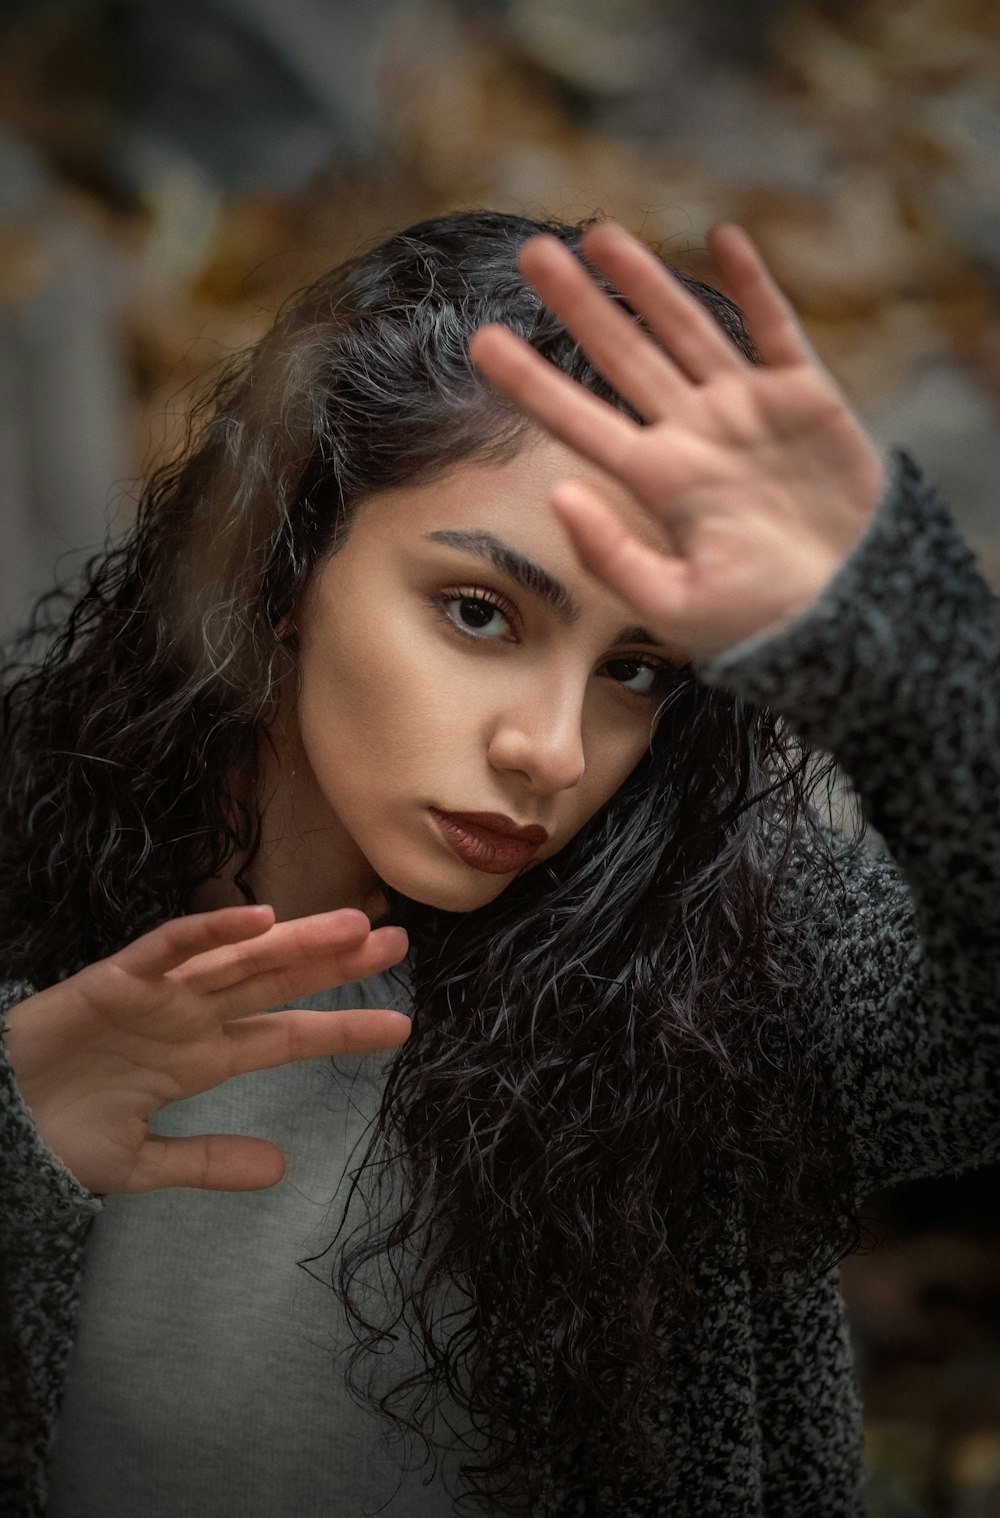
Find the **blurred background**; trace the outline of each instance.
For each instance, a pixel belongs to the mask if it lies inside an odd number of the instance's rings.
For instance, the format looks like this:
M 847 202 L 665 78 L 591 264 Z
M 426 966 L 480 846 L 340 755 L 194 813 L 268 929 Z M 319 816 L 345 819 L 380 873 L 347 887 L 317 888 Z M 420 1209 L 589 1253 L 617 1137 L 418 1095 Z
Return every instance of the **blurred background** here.
M 880 441 L 909 448 L 942 487 L 988 575 L 1000 579 L 1000 3 L 988 0 L 0 0 L 0 633 L 23 620 L 34 598 L 112 532 L 127 529 L 141 475 L 179 445 L 187 405 L 221 360 L 260 335 L 287 294 L 381 234 L 446 209 L 479 206 L 572 218 L 613 214 L 685 269 L 711 279 L 704 234 L 717 218 L 738 219 L 754 234 L 818 349 Z M 992 1171 L 871 1199 L 870 1251 L 845 1263 L 844 1278 L 865 1392 L 871 1512 L 877 1518 L 985 1518 L 1000 1514 L 1000 1173 Z

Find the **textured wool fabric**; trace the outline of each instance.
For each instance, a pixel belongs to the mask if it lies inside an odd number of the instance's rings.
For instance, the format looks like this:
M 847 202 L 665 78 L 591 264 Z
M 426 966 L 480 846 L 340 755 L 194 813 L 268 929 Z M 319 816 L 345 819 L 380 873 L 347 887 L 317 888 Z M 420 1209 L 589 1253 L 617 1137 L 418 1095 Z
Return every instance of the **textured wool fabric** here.
M 842 1118 L 858 1178 L 858 1202 L 874 1187 L 924 1175 L 952 1173 L 1000 1158 L 1000 602 L 982 581 L 943 504 L 901 455 L 874 524 L 812 608 L 779 632 L 748 641 L 705 666 L 703 680 L 778 711 L 805 740 L 832 753 L 854 784 L 894 859 L 850 855 L 839 890 L 804 861 L 792 882 L 814 971 L 793 1014 L 816 1057 L 821 1100 Z M 670 1475 L 621 1504 L 584 1490 L 562 1493 L 549 1511 L 565 1518 L 853 1518 L 864 1512 L 860 1410 L 836 1271 L 814 1278 L 790 1275 L 766 1304 L 755 1303 L 747 1274 L 708 1258 L 701 1269 L 712 1290 L 709 1307 L 688 1323 L 683 1352 L 691 1372 L 661 1429 Z M 46 1472 L 77 1316 L 83 1243 L 101 1201 L 82 1189 L 40 1141 L 8 1069 L 0 1061 L 1 1231 L 0 1515 L 43 1518 Z M 731 1239 L 743 1244 L 741 1218 L 733 1214 Z

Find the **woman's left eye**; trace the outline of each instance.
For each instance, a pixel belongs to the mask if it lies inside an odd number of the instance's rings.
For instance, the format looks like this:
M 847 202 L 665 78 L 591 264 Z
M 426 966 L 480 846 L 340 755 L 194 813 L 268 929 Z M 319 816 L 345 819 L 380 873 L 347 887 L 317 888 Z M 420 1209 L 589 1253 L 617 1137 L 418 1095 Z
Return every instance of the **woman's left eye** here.
M 637 695 L 650 695 L 656 693 L 661 689 L 668 666 L 663 662 L 638 657 L 628 658 L 624 657 L 607 661 L 604 667 L 611 677 L 624 688 Z

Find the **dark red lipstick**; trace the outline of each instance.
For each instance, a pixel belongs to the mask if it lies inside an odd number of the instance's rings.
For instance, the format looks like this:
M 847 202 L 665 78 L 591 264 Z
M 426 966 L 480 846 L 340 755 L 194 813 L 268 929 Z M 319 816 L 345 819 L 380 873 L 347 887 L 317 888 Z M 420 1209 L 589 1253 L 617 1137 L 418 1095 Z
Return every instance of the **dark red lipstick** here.
M 491 812 L 457 813 L 447 812 L 431 807 L 430 811 L 440 835 L 458 857 L 471 867 L 487 873 L 502 874 L 511 873 L 529 863 L 548 837 L 547 831 L 539 825 L 519 825 L 505 815 Z

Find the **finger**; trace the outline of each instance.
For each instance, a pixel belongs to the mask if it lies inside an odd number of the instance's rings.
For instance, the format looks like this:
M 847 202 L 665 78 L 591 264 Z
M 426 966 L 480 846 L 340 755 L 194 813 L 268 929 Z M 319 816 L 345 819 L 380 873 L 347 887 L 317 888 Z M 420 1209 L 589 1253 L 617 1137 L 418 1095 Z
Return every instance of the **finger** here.
M 503 327 L 492 325 L 481 328 L 471 339 L 470 352 L 478 367 L 502 393 L 552 434 L 614 475 L 626 478 L 639 426 L 605 402 L 595 398 L 541 357 L 528 344 Z
M 240 1136 L 216 1134 L 182 1138 L 167 1138 L 151 1134 L 142 1144 L 137 1165 L 128 1187 L 129 1192 L 144 1193 L 160 1189 L 183 1187 L 219 1191 L 248 1191 L 268 1188 L 280 1181 L 285 1173 L 285 1160 L 281 1151 L 268 1141 Z
M 150 978 L 168 973 L 198 954 L 265 934 L 274 924 L 274 911 L 269 905 L 247 905 L 192 915 L 172 920 L 144 935 L 113 956 L 118 964 L 130 973 L 145 978 Z
M 683 648 L 685 640 L 679 635 L 678 612 L 681 605 L 688 571 L 684 560 L 647 548 L 627 531 L 616 514 L 597 492 L 575 481 L 559 484 L 552 496 L 553 508 L 570 535 L 575 549 L 585 567 L 598 579 L 633 605 L 665 641 Z
M 391 1049 L 404 1042 L 410 1031 L 411 1021 L 404 1013 L 388 1009 L 356 1008 L 333 1011 L 292 1009 L 268 1013 L 227 1023 L 224 1031 L 231 1046 L 231 1075 L 340 1054 L 360 1053 Z
M 518 262 L 523 274 L 549 308 L 562 320 L 597 368 L 609 382 L 646 420 L 658 420 L 667 413 L 671 396 L 686 383 L 676 367 L 624 311 L 595 282 L 578 258 L 562 243 L 548 234 L 531 238 L 522 249 Z
M 220 991 L 258 974 L 285 964 L 298 957 L 306 957 L 355 946 L 367 939 L 371 931 L 370 921 L 364 913 L 355 909 L 340 909 L 333 912 L 318 914 L 274 924 L 268 933 L 254 940 L 213 951 L 188 962 L 181 973 L 185 984 L 204 994 Z
M 669 355 L 692 380 L 702 383 L 721 371 L 737 371 L 747 367 L 747 361 L 705 307 L 651 250 L 611 221 L 589 228 L 581 241 L 586 257 L 602 271 L 643 319 Z
M 402 928 L 393 926 L 376 930 L 361 944 L 318 948 L 310 954 L 296 954 L 217 993 L 216 998 L 225 1017 L 230 1018 L 262 1012 L 336 986 L 363 981 L 399 962 L 405 955 L 408 945 L 407 935 Z
M 765 364 L 778 367 L 813 362 L 814 356 L 791 305 L 772 277 L 759 252 L 746 232 L 734 224 L 720 224 L 709 233 L 708 242 L 713 259 L 735 302 L 740 306 L 755 346 Z

